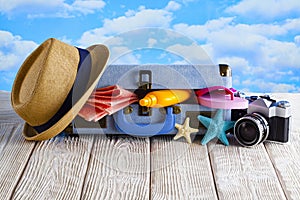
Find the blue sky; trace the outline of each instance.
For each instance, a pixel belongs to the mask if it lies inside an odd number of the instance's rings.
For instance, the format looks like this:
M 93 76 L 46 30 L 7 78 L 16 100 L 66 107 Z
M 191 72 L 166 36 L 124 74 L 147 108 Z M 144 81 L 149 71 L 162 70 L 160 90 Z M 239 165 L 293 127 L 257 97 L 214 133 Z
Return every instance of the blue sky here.
M 28 54 L 47 38 L 54 37 L 75 46 L 86 47 L 96 43 L 105 43 L 122 33 L 140 28 L 160 28 L 177 32 L 197 42 L 205 51 L 213 63 L 229 63 L 233 70 L 233 86 L 239 90 L 257 92 L 300 92 L 300 4 L 298 0 L 243 0 L 239 1 L 231 0 L 214 1 L 206 0 L 183 0 L 165 1 L 127 0 L 101 1 L 83 0 L 53 0 L 49 1 L 39 0 L 0 0 L 0 90 L 10 91 L 16 72 Z M 180 63 L 177 56 L 168 55 L 161 51 L 155 51 L 151 55 L 155 63 Z M 152 62 L 151 60 L 141 52 L 133 52 L 122 60 L 128 63 L 139 64 Z M 195 44 L 183 49 L 187 54 L 196 56 Z M 148 42 L 153 44 L 158 41 L 153 39 Z M 145 52 L 149 55 L 149 49 Z

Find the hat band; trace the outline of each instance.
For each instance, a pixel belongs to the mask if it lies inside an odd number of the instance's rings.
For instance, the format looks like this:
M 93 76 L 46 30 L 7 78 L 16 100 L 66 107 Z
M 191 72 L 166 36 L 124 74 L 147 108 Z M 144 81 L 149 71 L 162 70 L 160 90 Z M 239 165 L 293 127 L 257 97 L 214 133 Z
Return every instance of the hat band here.
M 76 78 L 74 83 L 64 102 L 60 108 L 57 112 L 50 120 L 43 124 L 38 126 L 34 126 L 33 128 L 39 133 L 41 133 L 45 131 L 51 127 L 59 121 L 66 113 L 70 111 L 72 107 L 80 98 L 85 92 L 86 90 L 86 86 L 88 82 L 90 76 L 91 68 L 91 58 L 90 54 L 88 50 L 84 49 L 77 48 L 79 53 L 80 59 L 78 65 Z M 74 95 L 73 93 L 74 90 Z

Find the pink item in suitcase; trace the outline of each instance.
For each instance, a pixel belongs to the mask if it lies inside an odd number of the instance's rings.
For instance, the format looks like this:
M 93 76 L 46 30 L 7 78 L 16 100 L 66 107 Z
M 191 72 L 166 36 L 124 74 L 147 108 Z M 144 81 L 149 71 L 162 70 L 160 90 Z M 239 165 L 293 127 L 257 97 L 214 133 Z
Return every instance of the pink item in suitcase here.
M 137 96 L 133 93 L 124 89 L 117 85 L 112 85 L 114 86 L 110 86 L 96 89 L 89 98 L 86 103 L 80 111 L 78 115 L 88 121 L 97 121 L 107 115 L 110 115 L 137 101 L 139 101 L 138 100 Z
M 223 109 L 244 109 L 248 108 L 248 100 L 245 99 L 240 97 L 235 97 L 233 91 L 223 86 L 214 86 L 212 87 L 204 88 L 196 91 L 195 94 L 196 93 L 199 104 L 210 108 Z

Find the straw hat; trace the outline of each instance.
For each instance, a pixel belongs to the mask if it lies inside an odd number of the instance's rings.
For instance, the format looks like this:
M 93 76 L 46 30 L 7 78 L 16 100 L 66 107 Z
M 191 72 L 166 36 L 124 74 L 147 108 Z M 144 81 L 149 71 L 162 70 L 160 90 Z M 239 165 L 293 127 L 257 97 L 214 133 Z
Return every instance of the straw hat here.
M 28 140 L 46 140 L 55 136 L 65 129 L 73 120 L 85 103 L 95 87 L 104 71 L 109 55 L 108 49 L 103 45 L 95 45 L 91 46 L 86 49 L 82 49 L 74 47 L 52 38 L 47 40 L 29 55 L 20 68 L 17 74 L 12 88 L 11 99 L 12 106 L 17 114 L 25 120 L 23 135 Z

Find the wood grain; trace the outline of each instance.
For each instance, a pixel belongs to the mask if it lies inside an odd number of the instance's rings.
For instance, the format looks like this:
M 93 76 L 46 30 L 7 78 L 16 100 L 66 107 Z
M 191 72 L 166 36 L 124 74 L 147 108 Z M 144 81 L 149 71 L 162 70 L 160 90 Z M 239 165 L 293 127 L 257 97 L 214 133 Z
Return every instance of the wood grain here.
M 11 105 L 10 104 L 10 94 L 11 93 L 7 92 L 0 91 L 0 103 L 1 101 L 0 107 L 0 111 L 3 111 L 3 113 L 6 111 L 11 111 L 12 109 Z
M 0 161 L 1 165 L 0 176 L 0 199 L 9 199 L 12 195 L 17 184 L 19 180 L 22 176 L 24 170 L 27 164 L 27 160 L 28 160 L 34 148 L 35 144 L 34 142 L 26 142 L 21 134 L 22 128 L 22 124 L 10 123 L 0 123 Z
M 95 143 L 91 154 L 91 158 L 86 178 L 82 195 L 82 199 L 149 199 L 150 178 L 149 143 L 149 138 L 136 138 L 128 136 L 110 136 L 108 137 L 99 135 L 101 136 L 95 136 Z
M 276 199 L 281 200 L 286 198 L 280 184 L 268 155 L 263 144 L 249 148 L 241 147 L 230 137 L 230 142 L 231 146 L 228 148 L 222 144 L 210 142 L 209 146 L 211 158 L 211 164 L 213 169 L 219 198 L 222 199 L 232 199 L 237 200 L 241 199 L 245 200 L 268 199 L 272 200 Z
M 50 140 L 37 143 L 37 145 L 28 162 L 27 167 L 16 189 L 13 198 L 16 199 L 79 199 L 82 191 L 85 176 L 93 142 L 93 138 L 88 136 L 83 136 L 79 138 L 69 138 L 57 137 Z
M 284 99 L 287 98 L 290 102 L 293 107 L 292 114 L 292 131 L 290 135 L 290 140 L 288 144 L 283 144 L 283 145 L 271 143 L 265 143 L 266 148 L 274 167 L 276 171 L 282 186 L 285 192 L 287 199 L 300 199 L 300 152 L 299 154 L 300 145 L 300 94 L 286 95 L 280 94 L 276 94 L 276 98 Z
M 7 92 L 0 91 L 0 122 L 20 122 L 22 121 L 19 116 L 15 113 L 11 106 L 10 99 L 10 94 L 11 93 Z
M 300 132 L 292 131 L 293 136 L 290 144 L 279 145 L 281 144 L 267 143 L 266 146 L 267 150 L 270 156 L 270 158 L 273 164 L 285 193 L 287 199 L 292 199 L 296 200 L 300 199 L 300 170 L 299 172 L 300 166 L 300 156 L 299 152 L 300 146 Z
M 210 163 L 206 146 L 200 146 L 200 139 L 196 139 L 192 144 L 189 144 L 184 140 L 173 141 L 173 136 L 161 136 L 159 137 L 154 137 L 151 142 L 151 198 L 154 199 L 217 199 Z

